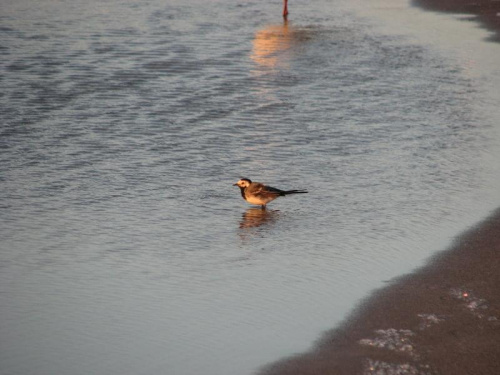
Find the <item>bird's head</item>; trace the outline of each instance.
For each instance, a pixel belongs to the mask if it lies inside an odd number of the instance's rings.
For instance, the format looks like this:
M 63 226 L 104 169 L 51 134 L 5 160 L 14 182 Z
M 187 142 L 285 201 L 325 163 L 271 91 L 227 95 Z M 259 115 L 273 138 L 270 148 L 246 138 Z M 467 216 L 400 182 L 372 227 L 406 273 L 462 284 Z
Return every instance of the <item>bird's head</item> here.
M 251 184 L 251 180 L 250 180 L 246 178 L 241 178 L 237 183 L 233 184 L 233 186 L 237 186 L 241 188 L 246 188 Z

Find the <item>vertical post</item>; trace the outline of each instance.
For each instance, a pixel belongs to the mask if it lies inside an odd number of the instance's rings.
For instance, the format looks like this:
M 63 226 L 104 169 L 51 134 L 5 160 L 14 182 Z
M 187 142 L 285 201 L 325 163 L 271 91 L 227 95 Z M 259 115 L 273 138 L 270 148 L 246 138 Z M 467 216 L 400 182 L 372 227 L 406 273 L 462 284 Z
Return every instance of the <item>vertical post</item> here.
M 283 17 L 286 19 L 289 13 L 288 12 L 288 8 L 287 6 L 288 0 L 283 0 L 284 5 L 283 12 Z

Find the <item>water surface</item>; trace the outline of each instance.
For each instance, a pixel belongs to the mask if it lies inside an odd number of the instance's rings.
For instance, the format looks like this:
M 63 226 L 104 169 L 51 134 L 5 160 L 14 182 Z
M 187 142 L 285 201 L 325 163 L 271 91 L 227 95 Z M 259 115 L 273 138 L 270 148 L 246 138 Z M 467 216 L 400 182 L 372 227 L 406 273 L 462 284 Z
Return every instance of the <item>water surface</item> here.
M 35 3 L 22 0 L 2 5 L 0 167 L 0 374 L 249 374 L 268 362 L 308 348 L 321 332 L 339 323 L 360 299 L 392 277 L 410 270 L 435 251 L 445 248 L 450 238 L 500 204 L 498 112 L 493 59 L 500 54 L 498 45 L 465 38 L 472 51 L 464 54 L 451 33 L 428 35 L 430 28 L 399 21 L 416 15 L 436 31 L 469 29 L 448 15 L 440 19 L 395 1 L 379 2 L 367 9 L 356 2 L 316 1 L 292 5 L 289 22 L 280 20 L 281 2 L 187 1 L 40 1 Z M 277 199 L 265 212 L 249 207 L 232 184 L 242 175 L 281 188 L 309 189 L 310 194 Z

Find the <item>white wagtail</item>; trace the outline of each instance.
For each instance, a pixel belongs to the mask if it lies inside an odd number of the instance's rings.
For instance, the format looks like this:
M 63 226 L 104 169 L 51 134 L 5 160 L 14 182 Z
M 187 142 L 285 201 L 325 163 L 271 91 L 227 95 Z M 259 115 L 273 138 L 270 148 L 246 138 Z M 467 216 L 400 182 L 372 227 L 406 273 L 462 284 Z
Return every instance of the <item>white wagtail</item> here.
M 242 197 L 249 203 L 255 205 L 260 205 L 264 210 L 267 204 L 280 196 L 284 196 L 292 194 L 309 193 L 305 190 L 290 190 L 286 191 L 271 187 L 258 182 L 253 182 L 249 179 L 243 178 L 236 183 L 232 185 L 240 188 Z

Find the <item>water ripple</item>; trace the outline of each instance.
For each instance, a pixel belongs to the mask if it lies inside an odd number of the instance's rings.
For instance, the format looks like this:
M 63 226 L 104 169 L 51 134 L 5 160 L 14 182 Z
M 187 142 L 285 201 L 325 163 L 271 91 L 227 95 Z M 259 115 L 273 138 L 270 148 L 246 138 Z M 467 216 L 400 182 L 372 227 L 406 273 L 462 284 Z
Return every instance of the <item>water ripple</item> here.
M 498 201 L 496 101 L 486 95 L 486 89 L 459 62 L 427 44 L 377 32 L 356 16 L 346 2 L 332 8 L 328 2 L 296 6 L 297 18 L 285 23 L 273 16 L 282 4 L 270 2 L 182 1 L 133 3 L 107 2 L 43 2 L 28 4 L 24 0 L 5 4 L 2 33 L 0 156 L 0 276 L 1 336 L 5 338 L 0 361 L 12 373 L 85 373 L 248 373 L 266 361 L 303 349 L 321 331 L 338 322 L 367 291 L 416 264 L 448 241 L 467 221 Z M 304 188 L 311 192 L 305 196 L 280 198 L 265 211 L 248 207 L 233 184 L 242 175 L 285 189 Z

